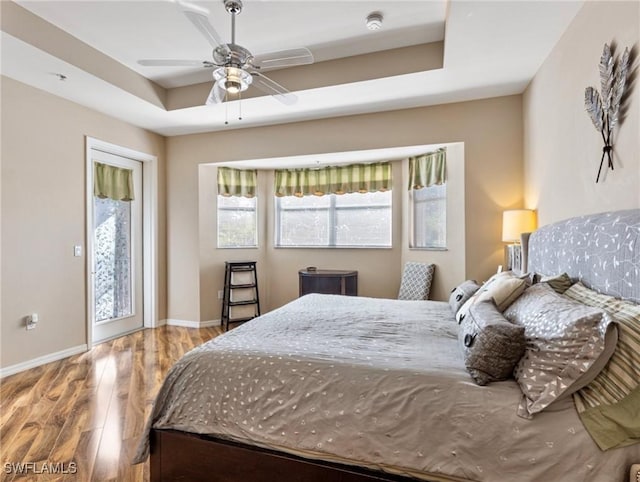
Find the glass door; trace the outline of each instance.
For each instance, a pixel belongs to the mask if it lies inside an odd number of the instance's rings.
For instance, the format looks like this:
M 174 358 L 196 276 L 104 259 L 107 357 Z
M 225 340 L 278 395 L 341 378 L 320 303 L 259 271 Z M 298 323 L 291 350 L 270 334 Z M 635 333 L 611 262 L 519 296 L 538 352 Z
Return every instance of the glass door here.
M 98 174 L 94 168 L 94 177 L 115 177 L 122 172 L 117 169 L 130 170 L 134 178 L 131 185 L 133 189 L 132 200 L 126 199 L 128 195 L 102 193 L 93 195 L 92 223 L 92 291 L 93 339 L 94 343 L 120 336 L 143 327 L 142 258 L 142 167 L 140 162 L 94 150 L 92 150 L 93 162 L 112 167 L 117 170 L 106 170 L 107 174 Z

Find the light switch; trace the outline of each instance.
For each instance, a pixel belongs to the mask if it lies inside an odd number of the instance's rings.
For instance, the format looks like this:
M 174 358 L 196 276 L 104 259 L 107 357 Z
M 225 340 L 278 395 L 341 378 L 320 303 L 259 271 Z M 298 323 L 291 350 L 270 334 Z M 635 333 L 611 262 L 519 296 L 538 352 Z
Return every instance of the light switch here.
M 82 255 L 82 246 L 80 245 L 75 245 L 74 248 L 74 257 L 81 257 Z

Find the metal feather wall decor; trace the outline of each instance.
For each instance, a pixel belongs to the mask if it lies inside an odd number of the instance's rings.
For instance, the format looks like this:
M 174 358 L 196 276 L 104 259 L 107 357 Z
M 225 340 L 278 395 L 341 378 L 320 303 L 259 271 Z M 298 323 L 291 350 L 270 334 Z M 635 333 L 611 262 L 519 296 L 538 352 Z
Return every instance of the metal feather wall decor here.
M 630 54 L 629 49 L 625 48 L 624 52 L 618 60 L 614 59 L 610 46 L 605 44 L 599 65 L 600 81 L 600 93 L 593 87 L 586 87 L 585 92 L 585 108 L 596 129 L 601 132 L 604 143 L 600 165 L 595 183 L 599 181 L 603 164 L 606 156 L 608 161 L 608 168 L 614 169 L 612 158 L 612 132 L 620 120 L 620 110 L 629 72 L 629 62 Z

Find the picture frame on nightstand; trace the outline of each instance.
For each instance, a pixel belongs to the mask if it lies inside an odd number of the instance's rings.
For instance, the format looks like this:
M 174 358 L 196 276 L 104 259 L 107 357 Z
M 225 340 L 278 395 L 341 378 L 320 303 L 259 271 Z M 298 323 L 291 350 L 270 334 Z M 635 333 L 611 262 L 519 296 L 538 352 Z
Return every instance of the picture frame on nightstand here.
M 513 271 L 518 273 L 522 273 L 522 245 L 518 244 L 513 244 L 505 246 L 504 251 L 504 269 L 508 271 Z

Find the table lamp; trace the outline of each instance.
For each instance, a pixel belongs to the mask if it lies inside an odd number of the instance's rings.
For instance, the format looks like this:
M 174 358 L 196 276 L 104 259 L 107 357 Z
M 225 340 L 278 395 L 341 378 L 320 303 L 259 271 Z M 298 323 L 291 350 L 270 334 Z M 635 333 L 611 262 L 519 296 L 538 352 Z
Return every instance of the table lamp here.
M 522 263 L 522 249 L 520 245 L 520 240 L 521 234 L 531 232 L 536 229 L 536 213 L 534 210 L 520 209 L 515 210 L 508 210 L 503 212 L 503 220 L 502 241 L 510 244 L 505 247 L 505 269 L 510 270 L 521 271 Z

